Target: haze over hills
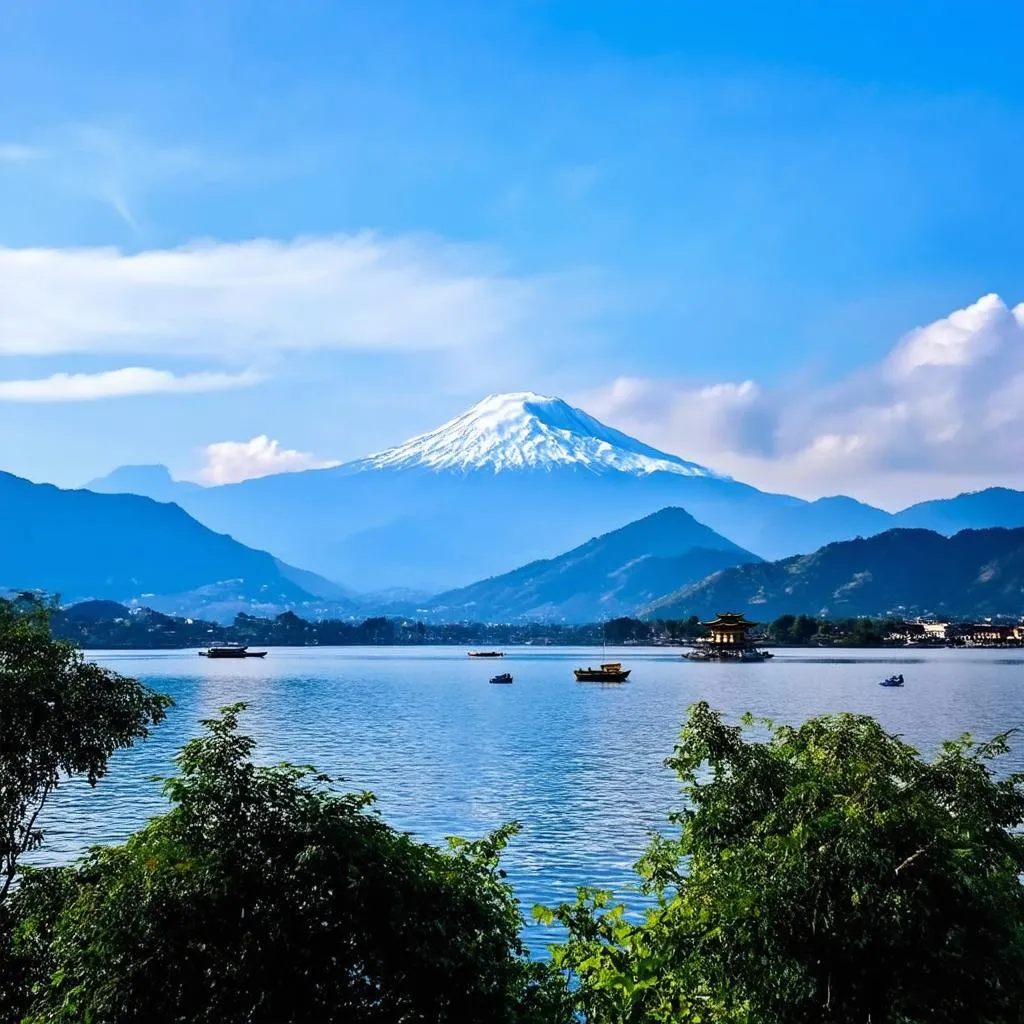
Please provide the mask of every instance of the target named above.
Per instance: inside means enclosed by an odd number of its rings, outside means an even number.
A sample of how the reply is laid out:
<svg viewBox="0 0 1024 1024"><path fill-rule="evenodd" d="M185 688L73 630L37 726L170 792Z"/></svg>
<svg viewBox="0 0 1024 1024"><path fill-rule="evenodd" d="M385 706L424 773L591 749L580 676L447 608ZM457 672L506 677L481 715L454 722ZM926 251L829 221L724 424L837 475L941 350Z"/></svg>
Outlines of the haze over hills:
<svg viewBox="0 0 1024 1024"><path fill-rule="evenodd" d="M489 397L440 427L389 450L333 468L278 474L215 488L176 483L150 466L119 471L91 485L102 490L125 488L176 501L206 525L365 592L400 587L435 593L505 573L532 561L553 558L591 538L669 506L683 507L701 522L759 556L774 558L811 551L830 541L872 535L898 525L931 525L952 532L965 526L1024 525L1024 495L1010 491L983 492L912 507L896 515L841 495L812 501L765 492L638 441L558 399L522 392Z"/></svg>
<svg viewBox="0 0 1024 1024"><path fill-rule="evenodd" d="M587 623L614 616L633 614L637 609L685 583L697 581L720 569L760 559L700 523L681 508L667 508L586 543L556 558L534 562L501 576L483 580L469 586L439 595L422 606L430 617L452 620L471 620L497 622L540 621Z"/></svg>
<svg viewBox="0 0 1024 1024"><path fill-rule="evenodd" d="M145 496L161 502L178 502L181 496L190 492L199 490L201 485L188 481L178 481L173 479L167 467L158 464L154 465L128 465L119 467L103 477L86 483L84 488L98 493L117 494L127 493Z"/></svg>
<svg viewBox="0 0 1024 1024"><path fill-rule="evenodd" d="M964 530L950 537L924 529L892 529L873 537L829 544L811 554L727 569L698 582L687 585L642 609L648 616L670 618L711 614L724 609L740 611L762 622L790 612L832 617L893 615L974 618L995 615L1024 616L1024 528L994 528L981 530Z"/></svg>
<svg viewBox="0 0 1024 1024"><path fill-rule="evenodd" d="M838 537L875 532L891 524L889 513L844 497L813 502L763 492L680 457L661 452L603 424L560 400L525 392L488 397L459 417L398 447L335 468L274 475L220 487L182 487L172 497L204 524L360 590L406 587L437 592L511 570L531 561L557 556L591 538L669 506L679 506L747 550L771 557L796 552ZM93 485L105 489L112 485L108 478Z"/></svg>
<svg viewBox="0 0 1024 1024"><path fill-rule="evenodd" d="M935 500L918 503L896 514L895 519L899 526L928 529L949 535L964 529L976 528L980 526L1013 528L1024 525L1024 493L1007 488L993 487L981 491L964 493L952 498Z"/></svg>
<svg viewBox="0 0 1024 1024"><path fill-rule="evenodd" d="M5 530L0 531L0 587L16 590L37 589L59 594L68 601L92 598L128 602L136 601L170 612L231 618L237 610L272 612L287 607L345 607L350 603L339 587L313 574L285 565L264 551L254 550L197 522L178 506L130 494L98 494L88 490L64 490L0 472L0 505L3 509Z"/></svg>

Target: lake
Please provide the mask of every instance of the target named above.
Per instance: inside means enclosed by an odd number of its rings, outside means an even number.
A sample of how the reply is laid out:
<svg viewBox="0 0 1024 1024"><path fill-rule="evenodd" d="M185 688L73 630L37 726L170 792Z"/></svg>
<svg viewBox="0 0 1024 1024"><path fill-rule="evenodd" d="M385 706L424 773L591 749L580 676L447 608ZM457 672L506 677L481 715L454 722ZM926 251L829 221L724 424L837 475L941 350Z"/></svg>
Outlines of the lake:
<svg viewBox="0 0 1024 1024"><path fill-rule="evenodd" d="M153 776L169 772L171 755L222 705L248 701L243 727L257 738L260 760L311 763L355 789L371 789L387 821L432 842L451 834L475 837L513 818L523 824L503 863L527 910L535 903L570 900L581 883L624 891L649 832L663 826L667 812L678 803L678 780L664 767L689 704L703 698L733 720L745 711L793 723L821 713L845 710L870 714L928 754L943 740L969 730L983 738L1024 723L1024 657L993 650L881 651L783 650L765 664L687 663L676 649L601 649L512 648L502 661L468 659L463 648L347 648L272 648L266 660L207 661L193 651L89 652L94 660L173 695L176 705L148 742L114 756L110 774L95 790L76 783L60 789L45 815L46 842L34 863L62 862L92 844L119 841L166 805ZM628 682L618 687L575 683L572 667L619 659L633 670ZM531 948L541 953L552 934L531 923L525 933ZM1024 768L1024 736L1004 763L1006 770ZM876 684L890 672L904 673L904 689L883 689ZM498 670L515 674L512 686L490 686L486 680Z"/></svg>

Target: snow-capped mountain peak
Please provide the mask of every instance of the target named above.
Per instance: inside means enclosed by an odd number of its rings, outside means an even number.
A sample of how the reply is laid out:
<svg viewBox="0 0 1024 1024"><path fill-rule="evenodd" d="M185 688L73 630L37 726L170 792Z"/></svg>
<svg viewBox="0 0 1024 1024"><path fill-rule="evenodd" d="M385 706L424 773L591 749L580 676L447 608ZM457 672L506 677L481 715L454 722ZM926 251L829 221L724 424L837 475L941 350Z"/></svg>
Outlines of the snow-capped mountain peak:
<svg viewBox="0 0 1024 1024"><path fill-rule="evenodd" d="M553 469L557 466L570 466L596 473L620 472L640 477L659 472L690 476L713 477L717 475L704 467L660 451L606 425L560 399L526 392L490 395L465 412L432 431L413 438L403 444L368 457L365 461L366 468L418 467L436 470L493 470Z"/></svg>

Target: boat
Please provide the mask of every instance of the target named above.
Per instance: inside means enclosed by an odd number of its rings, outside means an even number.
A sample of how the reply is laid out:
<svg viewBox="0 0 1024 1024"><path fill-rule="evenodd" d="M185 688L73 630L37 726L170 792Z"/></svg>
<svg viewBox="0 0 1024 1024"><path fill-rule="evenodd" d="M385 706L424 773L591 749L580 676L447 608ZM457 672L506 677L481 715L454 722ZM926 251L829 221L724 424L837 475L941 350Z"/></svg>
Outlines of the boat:
<svg viewBox="0 0 1024 1024"><path fill-rule="evenodd" d="M224 643L226 644L215 644L206 650L199 650L199 655L209 658L218 659L263 658L267 655L268 651L250 651L246 645Z"/></svg>
<svg viewBox="0 0 1024 1024"><path fill-rule="evenodd" d="M612 663L602 663L598 669L588 667L575 669L574 674L577 681L582 682L608 682L619 683L624 681L630 674L631 669L623 669L621 663L614 662Z"/></svg>
<svg viewBox="0 0 1024 1024"><path fill-rule="evenodd" d="M900 687L904 686L904 679L902 674L893 675L881 681L879 685L886 687Z"/></svg>
<svg viewBox="0 0 1024 1024"><path fill-rule="evenodd" d="M488 681L492 684L511 684L513 681L513 677L511 673L506 672L494 676Z"/></svg>
<svg viewBox="0 0 1024 1024"><path fill-rule="evenodd" d="M479 658L497 658L504 657L504 653L499 651L468 651L468 657Z"/></svg>
<svg viewBox="0 0 1024 1024"><path fill-rule="evenodd" d="M711 645L697 647L681 655L683 659L694 661L720 661L761 662L771 659L775 656L771 651L753 648L737 650L717 650Z"/></svg>

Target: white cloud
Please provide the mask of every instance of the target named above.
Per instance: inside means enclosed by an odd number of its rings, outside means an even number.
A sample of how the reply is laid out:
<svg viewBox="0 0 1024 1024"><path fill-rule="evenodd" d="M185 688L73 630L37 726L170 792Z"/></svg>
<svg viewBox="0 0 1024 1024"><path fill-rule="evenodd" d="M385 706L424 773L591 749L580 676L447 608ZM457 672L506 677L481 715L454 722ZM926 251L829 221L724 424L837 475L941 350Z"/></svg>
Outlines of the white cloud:
<svg viewBox="0 0 1024 1024"><path fill-rule="evenodd" d="M624 378L579 399L594 414L648 441L768 489L785 490L811 497L844 491L890 506L959 489L996 485L1024 486L1024 303L1012 310L996 295L987 295L974 304L903 336L879 364L825 388L769 389L750 381L701 387L680 381Z"/></svg>
<svg viewBox="0 0 1024 1024"><path fill-rule="evenodd" d="M0 354L52 355L66 353L183 354L249 361L254 354L323 349L404 352L455 350L506 343L549 322L554 314L542 284L487 270L479 251L421 238L390 238L363 233L292 241L255 240L236 243L197 243L179 248L126 254L114 249L0 249Z"/></svg>
<svg viewBox="0 0 1024 1024"><path fill-rule="evenodd" d="M305 452L281 448L278 440L272 440L265 435L260 435L246 442L227 441L210 444L205 449L205 464L198 474L198 480L211 485L226 484L277 473L326 468L337 465L337 461L323 460Z"/></svg>
<svg viewBox="0 0 1024 1024"><path fill-rule="evenodd" d="M17 143L0 143L0 163L11 163L15 164L26 163L43 159L46 155L45 151L35 147Z"/></svg>
<svg viewBox="0 0 1024 1024"><path fill-rule="evenodd" d="M168 371L139 367L129 367L90 374L55 373L48 378L0 381L0 401L33 403L50 402L72 402L161 393L207 392L246 387L259 383L262 378L252 371L237 373L202 372L180 375Z"/></svg>

